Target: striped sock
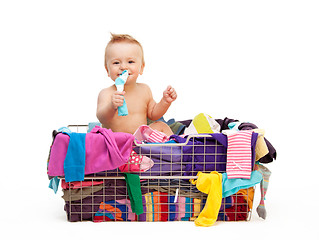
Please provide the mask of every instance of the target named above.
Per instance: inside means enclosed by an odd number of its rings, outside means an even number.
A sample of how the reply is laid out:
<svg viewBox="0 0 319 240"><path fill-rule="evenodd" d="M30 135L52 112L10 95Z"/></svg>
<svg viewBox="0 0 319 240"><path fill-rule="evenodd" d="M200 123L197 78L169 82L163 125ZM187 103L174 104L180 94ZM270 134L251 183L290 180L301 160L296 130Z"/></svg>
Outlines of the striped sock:
<svg viewBox="0 0 319 240"><path fill-rule="evenodd" d="M149 142L158 142L162 143L168 141L169 139L169 138L166 134L154 129L153 129L147 140Z"/></svg>
<svg viewBox="0 0 319 240"><path fill-rule="evenodd" d="M265 206L265 201L264 203L266 193L267 193L270 175L271 175L271 171L266 167L258 163L256 163L254 169L258 171L263 175L263 179L260 184L261 198L260 202L256 210L260 218L266 219L267 214Z"/></svg>
<svg viewBox="0 0 319 240"><path fill-rule="evenodd" d="M235 134L228 136L227 161L226 168L228 179L239 178L250 179L252 165L251 167L251 160L252 156L251 151L251 143L252 131L239 131Z"/></svg>

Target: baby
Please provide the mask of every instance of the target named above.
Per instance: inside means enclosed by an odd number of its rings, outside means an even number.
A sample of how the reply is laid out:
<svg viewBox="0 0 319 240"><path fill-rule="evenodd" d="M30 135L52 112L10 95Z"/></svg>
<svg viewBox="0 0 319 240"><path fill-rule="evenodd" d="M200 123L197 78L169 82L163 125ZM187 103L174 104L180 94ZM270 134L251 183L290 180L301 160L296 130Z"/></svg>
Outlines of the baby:
<svg viewBox="0 0 319 240"><path fill-rule="evenodd" d="M97 116L103 127L108 128L115 132L124 132L133 134L139 126L147 124L147 117L151 120L156 121L164 115L170 106L172 102L176 100L177 96L176 91L170 86L167 87L160 102L156 103L153 98L152 93L148 85L141 83L137 83L138 76L143 74L145 64L144 59L143 49L140 43L132 37L128 35L118 35L112 34L112 37L105 50L105 67L109 77L114 81L118 78L125 69L129 74L122 92L117 91L115 84L104 89L99 93L97 107ZM169 126L163 122L158 121L151 124L150 127L164 133L169 136L173 134ZM118 116L118 107L122 106L124 101L124 96L128 110L128 116Z"/></svg>

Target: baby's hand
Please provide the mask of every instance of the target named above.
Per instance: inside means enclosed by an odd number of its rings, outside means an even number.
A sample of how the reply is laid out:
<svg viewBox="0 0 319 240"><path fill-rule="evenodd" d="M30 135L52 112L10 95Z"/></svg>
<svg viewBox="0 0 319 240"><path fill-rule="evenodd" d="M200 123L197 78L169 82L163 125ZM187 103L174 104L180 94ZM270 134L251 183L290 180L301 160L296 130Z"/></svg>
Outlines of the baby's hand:
<svg viewBox="0 0 319 240"><path fill-rule="evenodd" d="M124 101L124 96L123 96L125 93L125 91L121 92L117 91L115 91L112 96L111 103L112 101L112 106L115 110L116 109L121 106L123 105Z"/></svg>
<svg viewBox="0 0 319 240"><path fill-rule="evenodd" d="M177 96L177 94L174 88L173 88L169 85L163 93L163 97L164 101L168 102L166 103L171 103L176 100Z"/></svg>

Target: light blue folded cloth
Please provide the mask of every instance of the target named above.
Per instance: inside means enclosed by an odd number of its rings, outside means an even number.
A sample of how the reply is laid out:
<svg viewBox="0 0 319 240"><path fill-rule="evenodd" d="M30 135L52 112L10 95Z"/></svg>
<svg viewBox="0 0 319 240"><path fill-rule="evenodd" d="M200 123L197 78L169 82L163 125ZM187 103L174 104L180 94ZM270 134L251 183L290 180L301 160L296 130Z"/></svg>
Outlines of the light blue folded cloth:
<svg viewBox="0 0 319 240"><path fill-rule="evenodd" d="M227 197L236 193L240 190L242 189L246 189L250 187L254 186L259 183L260 183L263 178L262 174L258 171L252 171L250 179L244 179L240 178L228 179L227 177L227 173L223 173L222 176L222 187L223 191L222 192L222 196L223 198Z"/></svg>
<svg viewBox="0 0 319 240"><path fill-rule="evenodd" d="M124 116L128 115L128 111L127 106L125 99L124 100L123 105L119 107L118 108L118 116Z"/></svg>
<svg viewBox="0 0 319 240"><path fill-rule="evenodd" d="M115 80L115 84L117 88L117 91L121 91L120 92L124 90L124 86L128 77L128 71L126 70L124 70L120 76ZM128 111L125 99L124 98L124 102L122 106L118 107L118 116L124 116L128 115Z"/></svg>
<svg viewBox="0 0 319 240"><path fill-rule="evenodd" d="M64 162L64 167L65 181L68 182L78 181L82 181L84 180L85 170L85 142L86 134L84 133L78 133L72 132L71 134L67 133L70 137L69 143L66 156Z"/></svg>
<svg viewBox="0 0 319 240"><path fill-rule="evenodd" d="M88 131L88 133L92 131L92 129L96 126L100 126L101 128L102 124L99 122L89 122L88 127L87 133Z"/></svg>
<svg viewBox="0 0 319 240"><path fill-rule="evenodd" d="M49 188L53 189L54 193L56 194L58 190L60 180L57 176L53 178L52 178L49 183Z"/></svg>

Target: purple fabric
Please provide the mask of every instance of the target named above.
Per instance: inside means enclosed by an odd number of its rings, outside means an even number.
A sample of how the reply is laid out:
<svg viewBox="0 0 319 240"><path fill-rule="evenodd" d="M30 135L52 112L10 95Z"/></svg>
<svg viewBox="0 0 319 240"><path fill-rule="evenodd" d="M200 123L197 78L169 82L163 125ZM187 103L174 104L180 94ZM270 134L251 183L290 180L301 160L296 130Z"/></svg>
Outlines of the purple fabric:
<svg viewBox="0 0 319 240"><path fill-rule="evenodd" d="M259 162L264 163L269 163L276 159L277 154L276 151L276 150L270 142L265 138L264 138L268 149L269 151L269 153L260 159L259 158ZM240 120L237 120L225 117L224 119L215 119L219 124L221 127L221 131L224 130L229 129L228 124L233 122L237 122ZM258 128L255 124L247 122L240 123L239 130L250 130ZM183 121L178 121L187 126L189 126L192 120L185 120Z"/></svg>
<svg viewBox="0 0 319 240"><path fill-rule="evenodd" d="M191 138L186 146L157 146L153 144L145 144L145 146L139 147L135 147L134 150L139 154L141 153L149 157L154 161L154 166L147 172L139 174L145 176L178 176L195 176L199 171L208 172L214 171L225 172L226 168L227 138L225 135L220 133L209 134L212 137L202 138ZM252 166L254 165L255 157L255 147L258 135L259 134L253 133L251 142L252 148ZM174 139L177 143L185 143L187 139L173 134L170 139Z"/></svg>
<svg viewBox="0 0 319 240"><path fill-rule="evenodd" d="M218 133L210 134L212 138L195 138L191 139L183 149L183 163L189 162L188 163L185 168L185 175L190 176L194 176L200 171L206 172L217 171L222 173L226 171L226 165L227 159L226 155L227 151L227 138L224 134ZM255 156L255 147L258 135L259 134L253 133L252 136L251 147L252 145L252 166L254 166ZM173 136L177 142L182 143L187 140L178 136Z"/></svg>
<svg viewBox="0 0 319 240"><path fill-rule="evenodd" d="M186 166L181 163L182 148L178 146L170 147L172 146L158 146L155 144L145 144L145 146L139 147L135 147L134 150L137 154L142 154L149 157L153 160L154 164L152 168L147 171L138 175L145 176L166 176L181 175L181 172L184 171L185 167Z"/></svg>
<svg viewBox="0 0 319 240"><path fill-rule="evenodd" d="M186 163L185 171L184 175L191 176L195 176L200 171L207 172L207 171L211 172L212 171L225 172L226 168L227 139L226 135L217 133L215 134L209 134L212 136L209 138L191 138L185 147L182 147L183 155L183 163ZM185 143L186 139L175 135L174 138L178 143Z"/></svg>
<svg viewBox="0 0 319 240"><path fill-rule="evenodd" d="M270 142L265 138L264 138L268 149L269 151L269 153L260 159L259 158L259 162L264 163L269 163L276 159L277 154L276 151L276 150ZM232 119L230 119L226 117L227 118L221 119L216 119L216 121L220 124L221 128L221 130L224 130L229 129L228 126L229 123L234 122L238 122L238 120ZM250 130L259 128L255 125L255 124L247 122L244 122L240 124L238 128L240 130Z"/></svg>
<svg viewBox="0 0 319 240"><path fill-rule="evenodd" d="M70 202L66 200L64 208L67 214L68 221L74 222L79 221L93 221L94 215L99 209L100 203L109 201L114 200L119 200L129 198L128 194L125 180L109 179L104 179L104 186L102 190L93 193L89 196L80 200ZM141 187L142 194L145 194L151 190ZM145 204L143 201L143 205L145 208Z"/></svg>
<svg viewBox="0 0 319 240"><path fill-rule="evenodd" d="M269 163L273 161L276 157L277 155L276 150L269 141L265 138L264 139L265 141L268 149L269 151L269 153L263 157L259 159L259 162L264 163ZM239 130L250 130L258 128L255 124L249 123L243 123L239 125Z"/></svg>
<svg viewBox="0 0 319 240"><path fill-rule="evenodd" d="M71 222L84 221L93 221L95 213L99 210L100 202L117 201L123 199L128 199L128 195L125 180L106 179L108 180L104 180L104 185L103 189L92 193L91 195L80 200L69 202L71 201L65 201L64 209L67 215L67 219ZM227 197L222 199L222 203L219 215L217 220L227 220L225 214L225 209L234 206L235 201L231 197ZM179 204L173 204L168 204L169 220L171 221L176 219L178 215L178 208ZM138 216L138 221L146 221L146 215L147 213L145 197L142 197L143 207L144 213ZM152 189L141 187L141 190L143 195L147 193L155 191L156 190ZM206 199L202 199L201 208L202 209L206 203ZM167 195L173 200L175 196ZM190 198L193 194L190 192Z"/></svg>
<svg viewBox="0 0 319 240"><path fill-rule="evenodd" d="M131 153L134 139L133 135L127 133L113 132L110 130L96 126L91 132L86 134L85 145L86 156L85 157L85 174L90 174L118 168L127 162ZM64 176L64 168L63 166L67 151L69 142L69 135L60 133L56 137L51 148L49 164L48 165L48 176Z"/></svg>

